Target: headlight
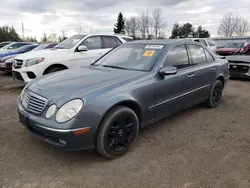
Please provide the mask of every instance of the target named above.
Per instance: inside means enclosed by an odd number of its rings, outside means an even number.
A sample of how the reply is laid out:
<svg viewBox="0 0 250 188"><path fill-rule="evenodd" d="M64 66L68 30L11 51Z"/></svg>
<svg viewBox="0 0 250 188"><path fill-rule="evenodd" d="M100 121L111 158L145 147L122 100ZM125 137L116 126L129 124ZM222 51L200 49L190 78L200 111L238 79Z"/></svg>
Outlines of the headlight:
<svg viewBox="0 0 250 188"><path fill-rule="evenodd" d="M46 113L46 117L48 120L51 116L52 118L52 115L55 113L56 109L56 105L54 104L55 105L51 105L48 109Z"/></svg>
<svg viewBox="0 0 250 188"><path fill-rule="evenodd" d="M12 63L14 60L14 58L10 58L8 59L7 59L3 62L6 63Z"/></svg>
<svg viewBox="0 0 250 188"><path fill-rule="evenodd" d="M31 59L26 62L25 66L28 67L34 65L35 65L44 61L46 59L44 58L34 58L36 59Z"/></svg>
<svg viewBox="0 0 250 188"><path fill-rule="evenodd" d="M67 121L71 119L76 116L79 111L80 111L83 106L83 101L80 99L75 99L73 100L68 102L61 107L58 111L56 115L56 121L60 123L66 122Z"/></svg>

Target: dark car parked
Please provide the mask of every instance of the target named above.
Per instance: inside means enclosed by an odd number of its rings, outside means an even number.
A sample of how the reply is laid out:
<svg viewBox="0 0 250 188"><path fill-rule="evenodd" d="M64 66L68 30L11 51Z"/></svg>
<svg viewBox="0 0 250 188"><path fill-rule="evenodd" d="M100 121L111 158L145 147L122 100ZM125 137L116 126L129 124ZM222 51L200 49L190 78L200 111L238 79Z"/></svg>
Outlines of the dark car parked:
<svg viewBox="0 0 250 188"><path fill-rule="evenodd" d="M250 56L244 55L239 55L237 56L231 56L225 58L229 61L230 75L233 78L246 78L250 79Z"/></svg>
<svg viewBox="0 0 250 188"><path fill-rule="evenodd" d="M180 110L205 102L207 106L213 108L218 106L221 100L223 89L229 77L228 62L224 59L220 59L200 43L183 40L153 40L151 41L136 41L123 44L109 52L87 68L67 70L47 75L32 81L24 88L17 102L19 117L22 124L34 135L46 142L67 150L76 150L94 148L105 157L114 158L121 156L129 150L135 142L140 128L155 122Z"/></svg>

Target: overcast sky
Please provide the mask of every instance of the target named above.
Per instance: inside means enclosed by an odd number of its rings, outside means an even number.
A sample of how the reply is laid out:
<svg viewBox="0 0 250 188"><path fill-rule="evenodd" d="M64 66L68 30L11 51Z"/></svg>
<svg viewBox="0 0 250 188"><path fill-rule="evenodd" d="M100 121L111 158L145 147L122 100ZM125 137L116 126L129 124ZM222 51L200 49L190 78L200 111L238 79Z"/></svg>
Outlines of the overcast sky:
<svg viewBox="0 0 250 188"><path fill-rule="evenodd" d="M164 20L167 22L166 33L168 37L170 33L174 22L178 22L181 24L188 22L192 23L196 28L199 24L211 32L213 36L217 36L217 28L220 21L224 14L231 12L236 13L250 21L250 13L249 9L250 5L250 0L2 0L0 10L1 14L0 19L0 25L13 25L21 36L21 22L24 22L25 36L35 36L39 39L45 31L47 34L55 32L59 34L63 31L69 36L76 33L76 27L81 26L84 32L103 32L107 33L113 32L113 26L116 21L118 13L122 12L126 18L137 15L142 11L147 9L150 11L154 8L160 7L162 10Z"/></svg>

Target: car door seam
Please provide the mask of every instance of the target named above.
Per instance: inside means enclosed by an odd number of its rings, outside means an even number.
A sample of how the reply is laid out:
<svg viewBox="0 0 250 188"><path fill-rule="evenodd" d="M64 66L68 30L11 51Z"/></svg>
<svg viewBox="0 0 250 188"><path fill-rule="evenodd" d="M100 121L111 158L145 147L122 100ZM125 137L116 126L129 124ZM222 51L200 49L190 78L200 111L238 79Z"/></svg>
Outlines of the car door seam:
<svg viewBox="0 0 250 188"><path fill-rule="evenodd" d="M187 95L200 90L206 88L210 86L210 84L203 86L188 92L182 94L172 98L159 103L149 107L149 111L150 110L156 107L160 106L164 104L172 101Z"/></svg>

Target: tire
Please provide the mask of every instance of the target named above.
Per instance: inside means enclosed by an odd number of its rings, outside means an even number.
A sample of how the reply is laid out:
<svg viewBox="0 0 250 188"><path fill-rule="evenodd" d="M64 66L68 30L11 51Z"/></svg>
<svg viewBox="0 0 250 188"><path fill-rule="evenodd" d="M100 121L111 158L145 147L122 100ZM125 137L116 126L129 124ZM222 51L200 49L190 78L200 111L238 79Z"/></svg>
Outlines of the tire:
<svg viewBox="0 0 250 188"><path fill-rule="evenodd" d="M220 80L216 80L212 87L209 97L209 98L206 104L208 105L206 106L210 108L214 108L216 107L220 104L222 96L223 89L223 85L221 81Z"/></svg>
<svg viewBox="0 0 250 188"><path fill-rule="evenodd" d="M47 70L46 71L44 75L56 72L60 71L65 70L65 68L58 66L54 66L56 67L52 67Z"/></svg>
<svg viewBox="0 0 250 188"><path fill-rule="evenodd" d="M132 109L122 106L118 106L111 110L106 116L102 122L99 129L97 136L97 140L96 144L98 152L103 156L110 159L114 159L119 157L123 155L133 146L137 139L139 128L139 124L138 117Z"/></svg>

